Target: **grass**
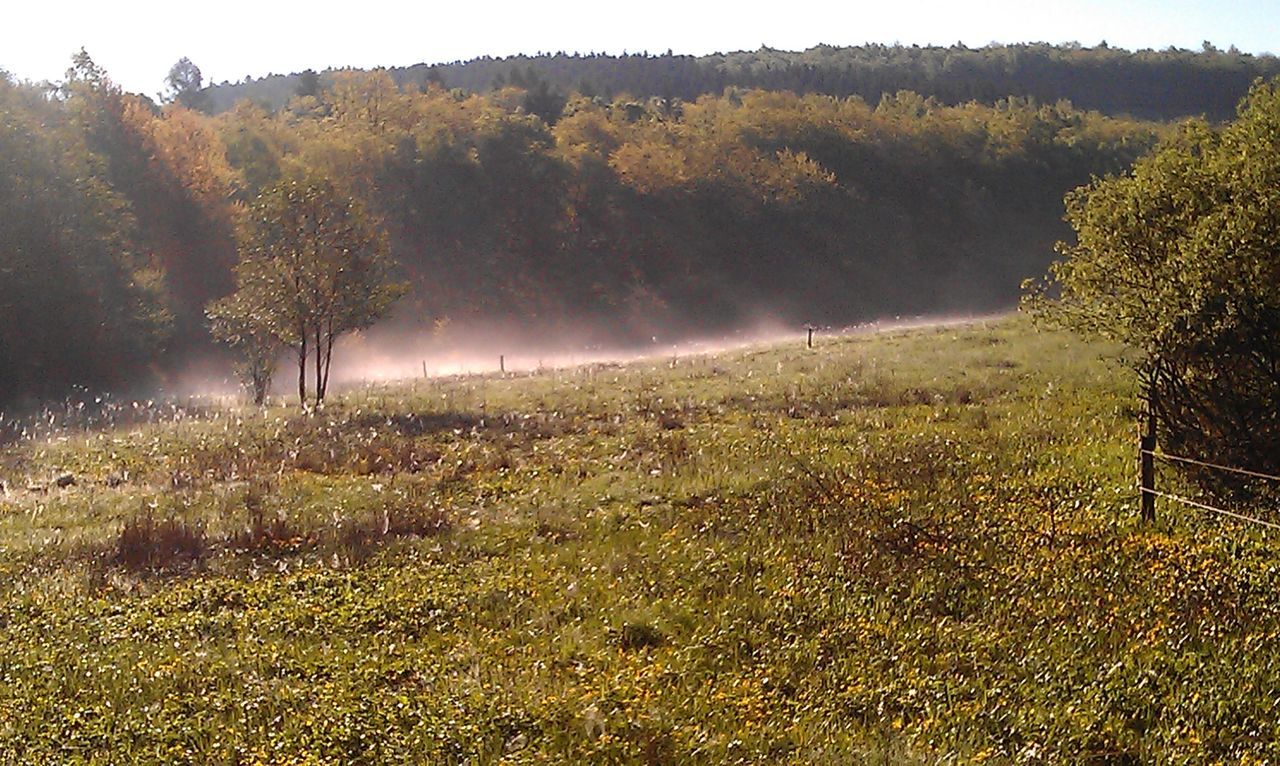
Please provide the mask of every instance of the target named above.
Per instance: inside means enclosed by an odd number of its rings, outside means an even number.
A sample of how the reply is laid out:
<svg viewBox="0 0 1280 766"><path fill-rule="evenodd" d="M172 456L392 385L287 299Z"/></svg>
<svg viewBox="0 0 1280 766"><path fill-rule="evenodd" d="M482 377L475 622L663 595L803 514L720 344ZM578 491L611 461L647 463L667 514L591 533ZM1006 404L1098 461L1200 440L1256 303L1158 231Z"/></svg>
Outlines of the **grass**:
<svg viewBox="0 0 1280 766"><path fill-rule="evenodd" d="M1163 507L1158 525L1138 524L1133 489L1133 386L1113 351L1010 320L822 340L812 352L800 342L699 357L501 377L468 377L349 392L317 414L210 406L176 419L44 432L0 452L0 680L0 763L332 764L353 763L1266 763L1280 758L1275 689L1280 688L1280 571L1275 535ZM63 471L77 477L73 487L46 488Z"/></svg>

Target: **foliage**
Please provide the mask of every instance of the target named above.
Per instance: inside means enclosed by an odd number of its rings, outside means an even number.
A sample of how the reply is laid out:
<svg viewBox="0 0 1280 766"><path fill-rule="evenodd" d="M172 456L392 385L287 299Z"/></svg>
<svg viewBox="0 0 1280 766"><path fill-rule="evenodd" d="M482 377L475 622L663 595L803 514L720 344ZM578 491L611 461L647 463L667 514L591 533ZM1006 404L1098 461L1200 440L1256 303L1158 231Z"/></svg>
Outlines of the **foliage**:
<svg viewBox="0 0 1280 766"><path fill-rule="evenodd" d="M1012 301L1031 263L1043 262L1060 223L1059 192L1097 172L1119 169L1153 143L1158 127L1021 101L955 108L922 99L908 113L896 97L874 107L859 100L745 91L680 103L573 98L553 127L523 111L523 91L510 87L486 96L469 96L432 87L423 92L398 90L387 73L338 73L317 100L300 99L273 120L256 114L253 131L280 148L281 158L343 179L385 219L395 259L404 266L421 316L532 321L552 329L598 322L613 336L634 339L727 328L763 311L791 321L848 322L880 314L1000 305ZM244 166L259 173L256 156Z"/></svg>
<svg viewBox="0 0 1280 766"><path fill-rule="evenodd" d="M75 56L65 84L60 88L67 117L78 127L90 152L89 170L94 181L113 190L136 225L129 231L129 247L147 260L158 275L166 309L172 315L174 346L181 349L203 335L203 305L230 290L230 269L234 262L233 212L229 205L232 173L205 120L179 105L171 105L163 114L147 99L122 92L83 50ZM174 354L180 362L185 356L180 349Z"/></svg>
<svg viewBox="0 0 1280 766"><path fill-rule="evenodd" d="M1017 763L1262 763L1280 754L1272 707L1280 673L1280 596L1274 535L1189 512L1162 512L1159 526L1137 524L1131 483L1131 375L1098 357L1114 350L1011 320L876 334L791 341L718 354L501 377L461 377L336 395L321 414L208 406L204 413L26 441L0 452L0 476L11 489L0 502L0 760L22 763ZM204 533L200 566L132 569L113 562L122 528L152 504L157 525L171 519ZM75 486L41 493L24 487L64 468L81 477Z"/></svg>
<svg viewBox="0 0 1280 766"><path fill-rule="evenodd" d="M1057 300L1045 306L1050 316L1069 326L1120 341L1143 352L1138 362L1158 416L1163 441L1173 453L1257 471L1280 474L1280 320L1280 218L1280 94L1275 83L1255 85L1235 122L1217 130L1195 122L1124 176L1098 180L1068 196L1068 219L1076 230L1077 242L1061 247L1065 259L1053 266L1051 287L1061 292ZM1265 491L1265 485L1242 482L1216 472L1192 471L1205 486L1221 495L1239 494L1247 499Z"/></svg>
<svg viewBox="0 0 1280 766"><path fill-rule="evenodd" d="M240 356L236 366L237 377L256 405L264 405L282 348L280 341L267 322L260 320L262 308L252 303L249 293L241 291L211 304L208 311L213 337L233 349Z"/></svg>
<svg viewBox="0 0 1280 766"><path fill-rule="evenodd" d="M0 77L0 246L0 402L28 396L59 395L72 385L100 388L121 385L142 372L163 341L170 323L157 282L159 275L132 245L133 218L123 199L96 175L97 161L68 115L38 92Z"/></svg>

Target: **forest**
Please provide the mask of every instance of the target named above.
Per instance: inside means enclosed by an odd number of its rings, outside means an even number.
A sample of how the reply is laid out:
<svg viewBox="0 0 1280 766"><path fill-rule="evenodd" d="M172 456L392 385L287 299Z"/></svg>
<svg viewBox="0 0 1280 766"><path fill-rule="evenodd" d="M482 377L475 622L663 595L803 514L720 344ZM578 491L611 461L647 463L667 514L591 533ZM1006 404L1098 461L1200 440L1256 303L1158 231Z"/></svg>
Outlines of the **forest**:
<svg viewBox="0 0 1280 766"><path fill-rule="evenodd" d="M1131 51L1102 43L1095 47L1026 43L972 48L962 45L928 47L874 44L844 47L822 45L796 52L768 48L702 56L638 53L617 55L549 53L392 68L388 71L398 84L418 86L433 83L470 92L487 92L508 84L562 94L573 92L610 99L623 92L634 97L691 100L732 87L860 97L874 105L883 94L909 90L951 105L974 101L991 104L1014 95L1049 104L1066 98L1082 109L1162 120L1201 115L1216 121L1230 119L1253 80L1280 75L1280 60L1271 55L1256 56L1233 49L1221 50L1207 42L1197 51L1177 49ZM209 108L222 112L245 98L276 108L285 105L307 78L316 77L321 83L335 74L310 72L252 78L208 88Z"/></svg>
<svg viewBox="0 0 1280 766"><path fill-rule="evenodd" d="M580 59L618 68L618 76L577 75L511 66L494 87L470 90L460 84L468 66L413 70L303 73L282 104L245 97L226 109L227 88L205 88L194 65L179 71L164 105L124 91L82 50L63 82L36 84L0 77L0 368L0 404L155 384L211 349L206 308L232 290L238 226L262 189L303 172L331 178L366 206L385 229L393 264L409 290L389 322L408 328L487 319L614 342L722 331L763 316L787 323L843 324L886 315L990 310L1014 304L1022 279L1043 272L1064 235L1062 195L1090 179L1123 170L1172 130L1172 122L1123 116L1148 112L1136 95L1128 104L1071 102L1076 86L1019 95L1012 84L976 69L969 90L944 87L961 63L939 69L933 53L902 63L910 49L885 49L887 78L874 87L835 78L827 93L799 81L804 54L777 54L788 66L762 64L765 53L723 58L724 80L692 74L662 94L662 79L641 74L683 58ZM1186 99L1237 101L1236 84L1268 71L1275 61L1207 50L1196 54L1155 54L1148 66L1167 74L1165 89L1174 88L1179 66L1204 74L1175 86ZM1014 60L1073 60L1066 50L1000 49ZM1143 55L1094 51L1074 55L1139 64ZM870 49L840 50L831 57L871 56Z"/></svg>

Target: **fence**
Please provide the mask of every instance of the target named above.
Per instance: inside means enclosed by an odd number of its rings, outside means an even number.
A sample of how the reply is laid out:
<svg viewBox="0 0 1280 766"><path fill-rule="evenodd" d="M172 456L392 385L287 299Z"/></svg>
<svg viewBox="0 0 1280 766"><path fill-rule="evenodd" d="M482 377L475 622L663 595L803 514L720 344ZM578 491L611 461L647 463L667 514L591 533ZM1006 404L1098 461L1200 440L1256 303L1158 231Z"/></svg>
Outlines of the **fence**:
<svg viewBox="0 0 1280 766"><path fill-rule="evenodd" d="M1280 530L1280 524L1256 517L1247 515L1155 489L1155 460L1190 465L1271 481L1280 482L1280 476L1196 459L1157 451L1154 434L1149 433L1140 436L1139 457L1140 462L1139 487L1143 502L1143 518L1154 521L1154 499L1161 498L1249 523Z"/></svg>

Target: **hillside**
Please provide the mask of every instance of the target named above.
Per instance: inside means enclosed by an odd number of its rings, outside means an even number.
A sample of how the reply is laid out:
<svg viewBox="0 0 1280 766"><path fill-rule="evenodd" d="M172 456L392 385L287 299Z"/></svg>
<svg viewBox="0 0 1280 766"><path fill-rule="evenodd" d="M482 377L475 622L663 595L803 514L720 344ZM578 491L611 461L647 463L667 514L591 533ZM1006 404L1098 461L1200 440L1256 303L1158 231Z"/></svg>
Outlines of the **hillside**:
<svg viewBox="0 0 1280 766"><path fill-rule="evenodd" d="M1280 682L1280 602L1273 536L1163 507L1158 525L1138 525L1132 486L1132 384L1109 350L1008 320L953 326L782 343L713 355L522 374L430 380L351 392L312 417L281 406L262 412L208 403L172 410L118 406L92 431L71 426L0 451L0 698L0 761L16 763L762 763L1264 762L1278 755L1272 692Z"/></svg>
<svg viewBox="0 0 1280 766"><path fill-rule="evenodd" d="M1063 222L1062 195L1094 176L1121 172L1171 130L1171 126L1016 98L954 106L909 91L874 101L763 90L736 90L688 101L558 97L537 84L511 85L483 94L399 86L386 72L341 72L273 113L246 103L214 117L174 104L161 109L114 86L108 74L82 53L55 100L38 87L0 80L0 202L13 213L0 222L0 408L64 397L75 391L134 390L169 382L212 352L205 307L231 290L243 213L264 189L310 174L329 178L370 211L385 232L397 274L410 288L387 328L410 334L477 325L515 326L544 340L568 337L613 345L720 333L760 323L843 325L885 316L1008 309L1016 300L1022 280L1043 274L1057 241L1071 234Z"/></svg>
<svg viewBox="0 0 1280 766"><path fill-rule="evenodd" d="M844 97L857 96L872 104L905 89L953 105L973 101L990 104L1009 97L1031 98L1043 104L1066 100L1083 109L1156 120L1174 120L1199 115L1218 122L1234 117L1236 105L1255 79L1280 75L1280 59L1206 47L1196 52L1178 49L1130 51L1117 48L1033 43L972 48L961 46L820 46L797 52L769 49L699 56L639 53L624 55L557 53L392 67L388 71L398 84L420 87L433 83L478 94L506 85L544 87L565 97L575 92L593 96L692 100L730 88L777 90ZM222 112L244 98L279 109L301 89L303 77L298 73L220 84L208 89L212 108Z"/></svg>

